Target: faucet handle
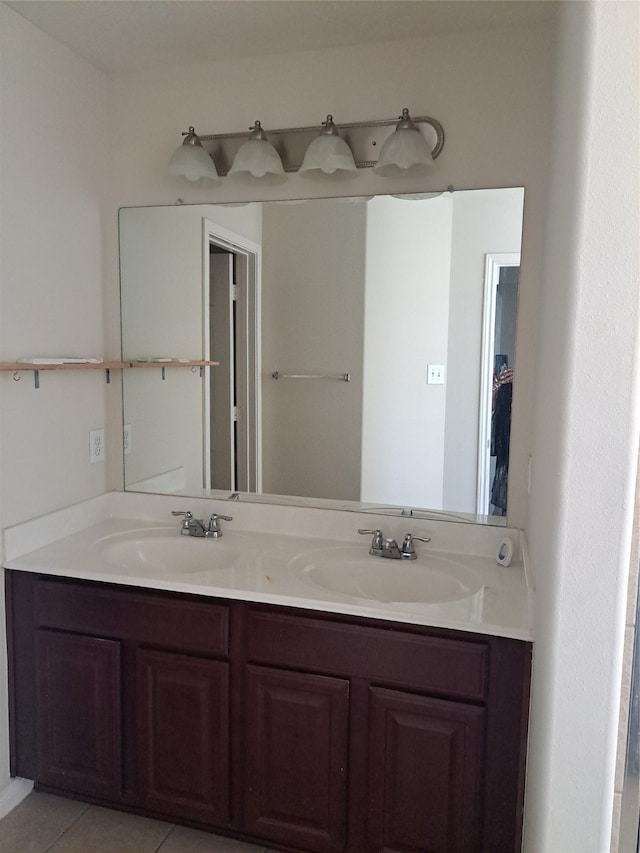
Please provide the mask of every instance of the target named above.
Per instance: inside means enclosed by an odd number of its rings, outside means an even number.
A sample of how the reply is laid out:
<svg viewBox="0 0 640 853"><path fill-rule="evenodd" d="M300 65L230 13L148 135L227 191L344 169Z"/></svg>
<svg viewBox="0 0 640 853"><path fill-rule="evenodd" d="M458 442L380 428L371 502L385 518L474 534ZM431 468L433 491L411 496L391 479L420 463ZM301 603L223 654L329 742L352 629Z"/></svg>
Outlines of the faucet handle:
<svg viewBox="0 0 640 853"><path fill-rule="evenodd" d="M370 553L379 553L382 551L383 543L383 537L380 529L358 529L358 533L364 535L371 535L373 536L370 549Z"/></svg>
<svg viewBox="0 0 640 853"><path fill-rule="evenodd" d="M402 558L407 559L416 559L417 557L414 544L414 539L423 542L430 542L432 538L416 536L411 533L407 533L404 539L401 551Z"/></svg>
<svg viewBox="0 0 640 853"><path fill-rule="evenodd" d="M171 515L177 517L181 516L185 518L185 519L189 519L193 518L193 513L190 511L173 511L172 510Z"/></svg>
<svg viewBox="0 0 640 853"><path fill-rule="evenodd" d="M193 513L190 511L172 511L171 514L176 517L182 517L183 521L181 522L181 526L180 531L182 535L188 535L190 532L190 527L193 521Z"/></svg>
<svg viewBox="0 0 640 853"><path fill-rule="evenodd" d="M210 518L208 529L209 533L215 538L218 538L222 536L222 531L219 522L221 520L228 521L232 521L234 517L213 513Z"/></svg>

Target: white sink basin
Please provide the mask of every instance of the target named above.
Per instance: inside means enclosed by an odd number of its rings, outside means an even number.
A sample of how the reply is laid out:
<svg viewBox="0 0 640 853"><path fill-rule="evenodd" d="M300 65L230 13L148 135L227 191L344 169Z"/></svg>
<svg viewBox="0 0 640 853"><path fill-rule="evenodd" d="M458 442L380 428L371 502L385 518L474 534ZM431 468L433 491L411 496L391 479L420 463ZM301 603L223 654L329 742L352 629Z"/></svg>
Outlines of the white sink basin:
<svg viewBox="0 0 640 853"><path fill-rule="evenodd" d="M155 577L162 577L190 575L217 570L244 568L259 552L255 544L242 535L230 534L217 539L183 536L173 527L150 527L107 536L99 540L93 546L110 567L128 573L149 575Z"/></svg>
<svg viewBox="0 0 640 853"><path fill-rule="evenodd" d="M416 603L431 604L455 601L475 595L483 586L483 581L475 571L459 562L439 555L424 555L413 561L408 561L374 557L358 546L343 546L320 551L304 553L290 562L290 569L303 576L309 583L326 590L359 599L389 603Z"/></svg>

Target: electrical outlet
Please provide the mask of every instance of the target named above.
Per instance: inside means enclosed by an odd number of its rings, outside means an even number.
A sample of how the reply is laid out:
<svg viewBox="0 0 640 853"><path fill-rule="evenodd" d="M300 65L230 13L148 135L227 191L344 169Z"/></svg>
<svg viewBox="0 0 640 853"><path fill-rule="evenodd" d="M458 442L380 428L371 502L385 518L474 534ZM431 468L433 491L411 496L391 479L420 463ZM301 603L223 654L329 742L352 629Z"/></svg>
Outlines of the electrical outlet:
<svg viewBox="0 0 640 853"><path fill-rule="evenodd" d="M428 365L427 384L444 384L445 380L445 365Z"/></svg>
<svg viewBox="0 0 640 853"><path fill-rule="evenodd" d="M123 428L123 450L125 456L131 453L131 424L125 424Z"/></svg>
<svg viewBox="0 0 640 853"><path fill-rule="evenodd" d="M89 459L90 463L104 462L105 453L105 439L104 428L93 430L89 431Z"/></svg>

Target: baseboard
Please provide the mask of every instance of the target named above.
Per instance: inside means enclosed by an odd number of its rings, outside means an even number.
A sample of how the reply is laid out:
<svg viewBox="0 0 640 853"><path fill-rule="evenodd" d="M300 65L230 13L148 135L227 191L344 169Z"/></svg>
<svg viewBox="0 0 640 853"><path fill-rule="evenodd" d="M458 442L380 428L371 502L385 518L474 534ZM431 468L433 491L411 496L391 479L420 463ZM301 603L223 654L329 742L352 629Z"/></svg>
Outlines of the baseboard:
<svg viewBox="0 0 640 853"><path fill-rule="evenodd" d="M0 790L0 819L6 815L22 801L31 791L34 785L33 781L19 777L11 778L9 783L4 789Z"/></svg>

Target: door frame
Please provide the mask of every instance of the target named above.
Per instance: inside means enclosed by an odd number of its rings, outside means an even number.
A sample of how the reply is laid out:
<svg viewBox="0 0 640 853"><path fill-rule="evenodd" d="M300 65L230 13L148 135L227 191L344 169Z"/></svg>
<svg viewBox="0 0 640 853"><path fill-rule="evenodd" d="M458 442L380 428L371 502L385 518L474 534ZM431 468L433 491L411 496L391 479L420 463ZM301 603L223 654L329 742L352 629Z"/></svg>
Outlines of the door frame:
<svg viewBox="0 0 640 853"><path fill-rule="evenodd" d="M254 466L247 465L255 470L255 492L260 493L262 489L262 428L261 359L261 245L242 235L203 217L202 261L203 329L203 360L210 360L210 323L209 319L210 279L210 243L236 255L242 255L246 258L248 279L254 295L247 299L249 322L255 345L247 355L247 366L250 379L249 385L253 385L254 427L247 442L249 455L254 457ZM217 368L205 367L203 389L203 438L204 488L211 490L211 428L210 408L211 404L210 381L210 371Z"/></svg>
<svg viewBox="0 0 640 853"><path fill-rule="evenodd" d="M491 484L490 469L490 455L493 382L493 366L495 351L495 316L497 291L501 268L520 267L521 253L486 253L485 260L482 334L480 366L480 391L478 437L477 488L476 511L478 515L488 515L489 503Z"/></svg>

